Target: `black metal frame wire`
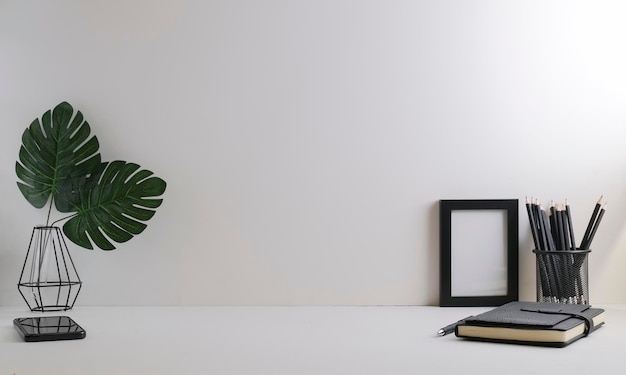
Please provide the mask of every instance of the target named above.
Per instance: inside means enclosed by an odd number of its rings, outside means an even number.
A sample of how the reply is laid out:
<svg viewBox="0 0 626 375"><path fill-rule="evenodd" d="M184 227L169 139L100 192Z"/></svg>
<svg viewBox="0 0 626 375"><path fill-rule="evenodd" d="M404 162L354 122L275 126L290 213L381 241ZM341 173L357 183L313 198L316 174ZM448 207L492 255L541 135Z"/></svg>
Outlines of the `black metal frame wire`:
<svg viewBox="0 0 626 375"><path fill-rule="evenodd" d="M33 230L18 284L18 290L31 311L47 312L52 311L65 311L71 309L75 303L81 288L82 284L60 228L52 226L35 226ZM45 263L49 262L54 262L54 267ZM53 269L50 275L47 269Z"/></svg>

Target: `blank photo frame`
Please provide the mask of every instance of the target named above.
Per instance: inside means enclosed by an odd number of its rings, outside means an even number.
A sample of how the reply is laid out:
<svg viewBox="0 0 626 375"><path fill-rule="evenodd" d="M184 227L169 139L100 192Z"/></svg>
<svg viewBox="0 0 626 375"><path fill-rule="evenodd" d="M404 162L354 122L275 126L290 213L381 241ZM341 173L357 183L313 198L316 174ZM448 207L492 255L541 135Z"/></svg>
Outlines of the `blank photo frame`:
<svg viewBox="0 0 626 375"><path fill-rule="evenodd" d="M518 199L501 200L440 200L440 306L499 306L505 303L518 300Z"/></svg>

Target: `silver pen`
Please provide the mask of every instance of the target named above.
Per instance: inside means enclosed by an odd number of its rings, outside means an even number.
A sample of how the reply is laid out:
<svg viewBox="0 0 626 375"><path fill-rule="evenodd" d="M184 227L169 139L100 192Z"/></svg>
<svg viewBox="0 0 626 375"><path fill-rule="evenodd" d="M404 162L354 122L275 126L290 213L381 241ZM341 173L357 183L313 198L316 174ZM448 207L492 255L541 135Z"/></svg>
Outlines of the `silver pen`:
<svg viewBox="0 0 626 375"><path fill-rule="evenodd" d="M456 322L448 325L440 329L437 333L438 336L444 336L453 332L454 332L457 325L462 324L468 319L473 317L474 316L469 316Z"/></svg>

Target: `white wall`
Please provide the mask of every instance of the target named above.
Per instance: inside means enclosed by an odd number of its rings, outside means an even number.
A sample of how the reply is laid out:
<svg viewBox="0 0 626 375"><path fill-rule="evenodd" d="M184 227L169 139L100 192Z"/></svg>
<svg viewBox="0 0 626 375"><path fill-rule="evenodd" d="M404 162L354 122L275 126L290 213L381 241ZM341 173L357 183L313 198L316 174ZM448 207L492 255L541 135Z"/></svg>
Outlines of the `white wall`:
<svg viewBox="0 0 626 375"><path fill-rule="evenodd" d="M32 226L45 221L45 212L32 208L17 191L14 167L23 130L35 118L65 99L83 112L101 143L102 158L135 161L169 182L164 202L144 233L112 252L72 249L84 286L79 305L123 304L190 305L253 304L438 304L438 199L520 198L520 297L534 299L534 260L523 203L525 195L570 202L580 238L597 197L602 194L610 205L594 242L590 266L592 303L626 303L626 236L624 213L626 209L626 54L624 49L626 5L620 1L363 1L359 0L299 1L276 0L162 1L0 0L0 195L4 198L0 227L0 305L21 305L16 285Z"/></svg>

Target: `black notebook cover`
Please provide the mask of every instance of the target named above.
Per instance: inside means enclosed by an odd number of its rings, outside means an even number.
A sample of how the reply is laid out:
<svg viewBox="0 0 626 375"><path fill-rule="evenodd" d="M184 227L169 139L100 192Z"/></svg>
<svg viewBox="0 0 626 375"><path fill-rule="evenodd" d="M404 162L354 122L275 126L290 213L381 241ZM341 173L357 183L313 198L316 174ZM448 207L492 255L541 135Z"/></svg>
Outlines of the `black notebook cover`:
<svg viewBox="0 0 626 375"><path fill-rule="evenodd" d="M509 303L479 315L469 318L456 326L455 333L457 337L486 341L561 347L565 346L591 333L599 327L604 324L604 310L585 305L527 302L518 301Z"/></svg>

